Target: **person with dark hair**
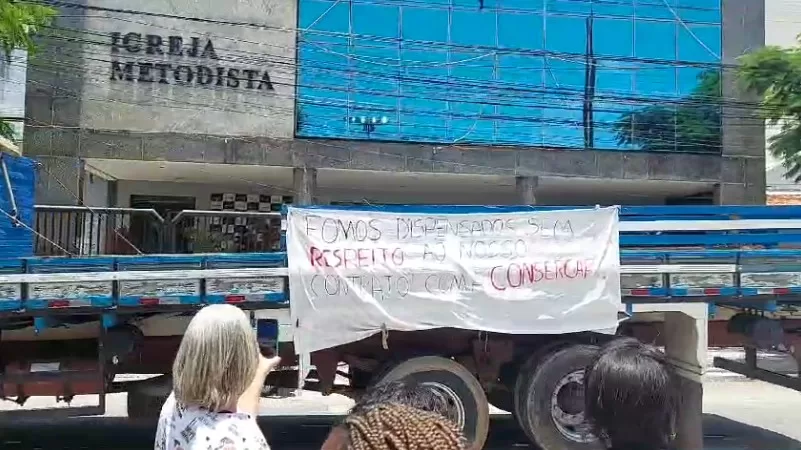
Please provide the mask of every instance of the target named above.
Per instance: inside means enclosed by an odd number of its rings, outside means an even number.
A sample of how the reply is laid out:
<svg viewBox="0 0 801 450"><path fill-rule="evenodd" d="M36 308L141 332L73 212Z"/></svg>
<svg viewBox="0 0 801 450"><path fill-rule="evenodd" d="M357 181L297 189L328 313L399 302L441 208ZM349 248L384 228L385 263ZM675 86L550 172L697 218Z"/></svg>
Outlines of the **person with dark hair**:
<svg viewBox="0 0 801 450"><path fill-rule="evenodd" d="M605 442L610 450L662 450L667 448L675 437L675 431L680 403L679 381L674 370L666 360L664 353L633 338L624 338L615 340L605 345L587 368L584 380L587 417L592 424L596 435Z"/></svg>
<svg viewBox="0 0 801 450"><path fill-rule="evenodd" d="M432 390L424 385L413 385L400 381L380 384L367 391L351 410L341 425L334 428L322 446L323 450L465 450L466 442L456 423L448 418L450 412L447 403Z"/></svg>

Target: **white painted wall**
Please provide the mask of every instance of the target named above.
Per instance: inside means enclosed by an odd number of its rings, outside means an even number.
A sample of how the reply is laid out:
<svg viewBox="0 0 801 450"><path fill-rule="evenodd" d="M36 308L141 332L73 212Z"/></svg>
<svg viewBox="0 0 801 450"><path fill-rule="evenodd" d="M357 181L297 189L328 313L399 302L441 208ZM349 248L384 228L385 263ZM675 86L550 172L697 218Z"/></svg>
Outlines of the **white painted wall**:
<svg viewBox="0 0 801 450"><path fill-rule="evenodd" d="M801 3L797 0L765 0L765 45L787 47L799 45L798 37L801 32ZM770 150L766 148L766 169L769 173L772 169L780 170L781 162L770 154ZM783 180L779 183L773 182L768 176L768 189L777 188L783 185L795 185L791 180ZM766 139L775 134L779 129L768 126L766 130Z"/></svg>
<svg viewBox="0 0 801 450"><path fill-rule="evenodd" d="M25 116L26 74L28 57L26 51L14 50L8 59L4 57L0 58L0 116L10 122L16 131L15 139L21 143L23 131L23 120Z"/></svg>

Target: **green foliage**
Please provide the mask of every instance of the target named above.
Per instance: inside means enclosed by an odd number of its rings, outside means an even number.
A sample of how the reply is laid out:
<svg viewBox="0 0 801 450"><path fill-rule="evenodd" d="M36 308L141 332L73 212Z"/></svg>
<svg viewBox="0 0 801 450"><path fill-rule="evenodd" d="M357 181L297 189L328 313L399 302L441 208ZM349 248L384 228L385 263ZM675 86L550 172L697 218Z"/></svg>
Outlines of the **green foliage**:
<svg viewBox="0 0 801 450"><path fill-rule="evenodd" d="M53 8L30 2L9 0L0 0L0 48L8 61L13 50L18 49L26 50L30 56L37 50L34 40L35 34L51 23L56 12ZM15 139L14 128L6 121L0 120L0 136L10 139Z"/></svg>
<svg viewBox="0 0 801 450"><path fill-rule="evenodd" d="M0 0L0 46L7 58L14 49L24 49L30 54L35 53L36 47L33 36L52 22L55 12L54 8L31 2L8 0Z"/></svg>
<svg viewBox="0 0 801 450"><path fill-rule="evenodd" d="M697 85L691 94L684 98L672 101L667 101L623 114L613 125L619 144L636 146L645 151L662 152L666 151L699 152L719 152L721 148L721 78L719 70L709 70L699 74Z"/></svg>
<svg viewBox="0 0 801 450"><path fill-rule="evenodd" d="M10 140L14 140L15 136L14 128L11 124L5 121L0 121L0 136L1 136Z"/></svg>
<svg viewBox="0 0 801 450"><path fill-rule="evenodd" d="M743 56L738 71L738 79L745 88L756 93L761 97L759 112L769 125L778 127L778 133L768 139L769 148L772 154L781 160L786 171L786 176L793 178L795 182L801 181L801 49L797 47L784 49L772 45Z"/></svg>

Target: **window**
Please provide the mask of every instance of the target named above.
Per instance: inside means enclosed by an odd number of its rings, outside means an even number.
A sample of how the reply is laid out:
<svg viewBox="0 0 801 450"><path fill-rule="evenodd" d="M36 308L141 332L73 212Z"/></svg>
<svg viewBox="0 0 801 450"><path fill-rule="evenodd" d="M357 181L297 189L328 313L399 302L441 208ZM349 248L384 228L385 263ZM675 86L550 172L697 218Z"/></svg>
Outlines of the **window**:
<svg viewBox="0 0 801 450"><path fill-rule="evenodd" d="M481 8L476 0L432 0L424 2L334 2L330 0L299 0L299 28L310 27L299 35L298 62L299 136L367 138L362 127L347 125L346 117L358 114L387 116L389 123L370 133L369 138L447 144L452 142L578 148L588 147L626 151L720 151L720 95L721 15L720 0L484 0ZM592 30L592 47L588 47L588 30Z"/></svg>

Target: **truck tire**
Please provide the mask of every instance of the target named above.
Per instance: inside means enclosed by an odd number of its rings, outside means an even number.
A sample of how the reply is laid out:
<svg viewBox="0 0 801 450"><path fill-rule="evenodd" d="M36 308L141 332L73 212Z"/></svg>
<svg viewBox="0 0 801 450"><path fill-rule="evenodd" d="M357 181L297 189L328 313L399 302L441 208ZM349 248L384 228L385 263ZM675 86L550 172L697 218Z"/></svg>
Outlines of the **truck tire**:
<svg viewBox="0 0 801 450"><path fill-rule="evenodd" d="M422 356L405 360L396 365L383 374L378 383L402 380L427 385L438 394L443 396L454 409L454 420L461 425L465 436L470 443L470 449L481 450L486 440L489 427L489 410L487 398L481 385L474 375L463 366L453 360L437 356Z"/></svg>
<svg viewBox="0 0 801 450"><path fill-rule="evenodd" d="M140 421L154 421L158 419L161 409L171 392L172 386L172 378L168 375L164 375L133 384L127 394L127 414L129 419Z"/></svg>
<svg viewBox="0 0 801 450"><path fill-rule="evenodd" d="M558 347L525 365L519 375L515 393L515 402L516 416L519 424L529 440L543 450L597 450L599 440L590 432L590 428L584 416L584 405L583 384L584 370L598 350L596 346L584 345L572 345L565 347Z"/></svg>
<svg viewBox="0 0 801 450"><path fill-rule="evenodd" d="M527 400L528 395L526 392L529 382L536 368L540 363L542 359L563 348L573 345L572 341L556 340L536 348L526 361L523 362L518 369L513 386L512 393L513 397L512 402L513 415L521 428L525 428L524 424L527 419Z"/></svg>

